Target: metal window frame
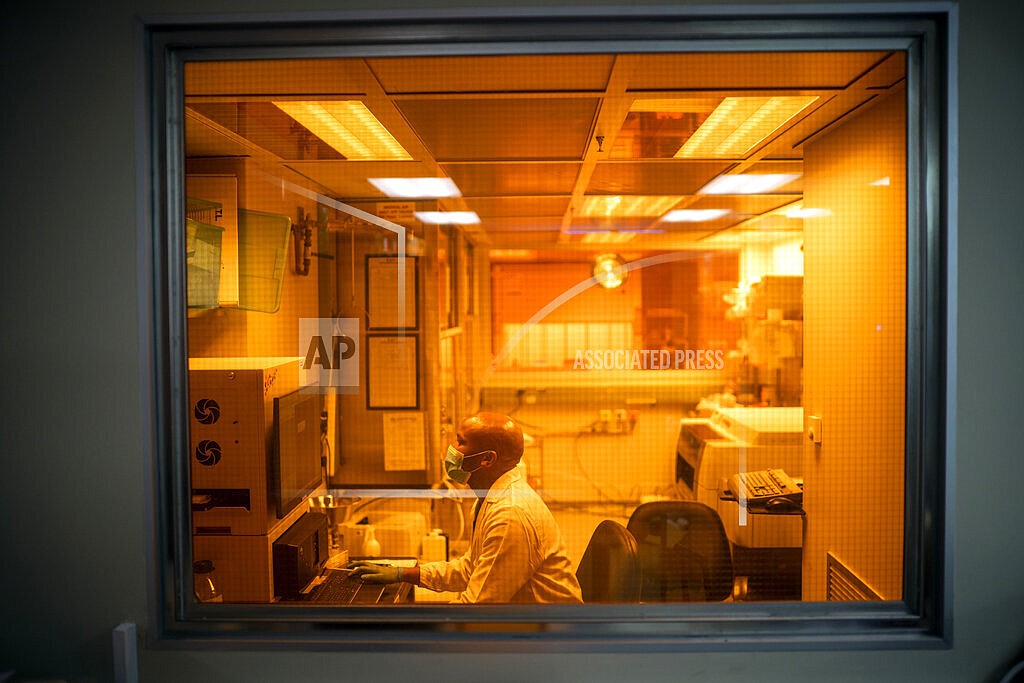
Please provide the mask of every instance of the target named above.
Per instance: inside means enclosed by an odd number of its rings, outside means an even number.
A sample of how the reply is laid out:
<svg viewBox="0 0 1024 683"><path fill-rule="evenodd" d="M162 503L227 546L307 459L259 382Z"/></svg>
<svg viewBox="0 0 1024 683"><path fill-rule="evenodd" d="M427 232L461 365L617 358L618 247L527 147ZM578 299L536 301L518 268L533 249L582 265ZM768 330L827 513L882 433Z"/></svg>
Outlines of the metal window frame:
<svg viewBox="0 0 1024 683"><path fill-rule="evenodd" d="M150 645L160 647L507 652L712 651L784 649L950 648L952 639L953 447L955 442L957 130L956 93L957 6L951 2L904 3L744 6L539 8L141 17L137 24L137 202L142 402L149 408L144 431L151 542L148 549ZM904 600L878 603L766 603L635 605L329 608L270 605L192 605L185 590L191 558L188 478L187 359L183 256L179 248L184 222L183 64L188 60L496 54L769 50L817 50L904 49L908 57L908 204L906 446Z"/></svg>

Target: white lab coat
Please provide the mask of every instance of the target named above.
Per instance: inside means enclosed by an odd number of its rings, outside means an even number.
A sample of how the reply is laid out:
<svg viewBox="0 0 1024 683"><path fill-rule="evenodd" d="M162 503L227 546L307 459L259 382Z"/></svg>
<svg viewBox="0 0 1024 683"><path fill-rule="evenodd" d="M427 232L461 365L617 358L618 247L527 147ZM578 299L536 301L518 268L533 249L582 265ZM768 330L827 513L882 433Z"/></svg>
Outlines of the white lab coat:
<svg viewBox="0 0 1024 683"><path fill-rule="evenodd" d="M498 478L474 511L476 519L468 553L452 561L426 563L420 566L420 585L433 590L459 592L453 603L582 603L582 594L568 557L560 530L551 513L541 498L525 481L521 469L517 467Z"/></svg>

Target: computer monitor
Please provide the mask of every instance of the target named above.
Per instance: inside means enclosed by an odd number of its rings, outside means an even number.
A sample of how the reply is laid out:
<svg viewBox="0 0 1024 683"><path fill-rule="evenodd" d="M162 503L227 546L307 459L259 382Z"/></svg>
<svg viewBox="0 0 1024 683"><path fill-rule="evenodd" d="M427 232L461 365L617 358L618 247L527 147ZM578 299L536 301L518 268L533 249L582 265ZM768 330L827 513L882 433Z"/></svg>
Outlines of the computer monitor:
<svg viewBox="0 0 1024 683"><path fill-rule="evenodd" d="M274 448L271 470L271 489L275 499L277 518L283 518L308 495L323 483L323 471L321 461L321 433L320 424L323 398L318 394L295 391L274 399Z"/></svg>

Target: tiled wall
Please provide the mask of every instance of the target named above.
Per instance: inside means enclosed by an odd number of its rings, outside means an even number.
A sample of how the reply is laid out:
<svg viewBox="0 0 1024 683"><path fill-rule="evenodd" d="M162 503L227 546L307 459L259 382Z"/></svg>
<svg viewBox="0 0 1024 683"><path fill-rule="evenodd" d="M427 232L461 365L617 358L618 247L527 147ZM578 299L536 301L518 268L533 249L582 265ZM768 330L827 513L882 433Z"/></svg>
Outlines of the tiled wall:
<svg viewBox="0 0 1024 683"><path fill-rule="evenodd" d="M805 444L805 507L807 514L803 582L805 599L824 600L826 554L829 550L886 599L901 598L904 506L904 413L906 309L905 108L900 94L891 96L805 149L805 206L829 209L830 216L805 220L804 358L804 415L822 417L823 444Z"/></svg>

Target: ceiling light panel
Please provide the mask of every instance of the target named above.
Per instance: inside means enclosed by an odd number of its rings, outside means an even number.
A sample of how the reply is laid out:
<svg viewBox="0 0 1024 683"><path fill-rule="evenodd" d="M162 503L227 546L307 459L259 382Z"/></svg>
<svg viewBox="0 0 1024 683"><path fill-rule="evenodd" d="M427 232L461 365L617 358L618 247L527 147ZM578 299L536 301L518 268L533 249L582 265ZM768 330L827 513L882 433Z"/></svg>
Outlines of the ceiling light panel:
<svg viewBox="0 0 1024 683"><path fill-rule="evenodd" d="M781 96L777 97L726 97L675 154L675 158L743 158L817 100L818 96Z"/></svg>
<svg viewBox="0 0 1024 683"><path fill-rule="evenodd" d="M461 194L458 188L450 178L428 177L417 177L415 178L368 178L369 182L386 195L395 198L419 198L423 199L459 197Z"/></svg>
<svg viewBox="0 0 1024 683"><path fill-rule="evenodd" d="M700 189L699 194L731 195L754 194L761 194L773 191L799 178L801 174L734 174L719 176Z"/></svg>
<svg viewBox="0 0 1024 683"><path fill-rule="evenodd" d="M831 211L826 208L805 207L799 206L786 211L784 215L788 218L798 218L800 219L826 217L831 215Z"/></svg>
<svg viewBox="0 0 1024 683"><path fill-rule="evenodd" d="M413 214L420 222L428 224L441 225L467 225L478 224L480 220L476 213L471 211L418 211Z"/></svg>
<svg viewBox="0 0 1024 683"><path fill-rule="evenodd" d="M655 217L660 216L673 207L681 200L682 196L657 196L607 195L585 197L579 216L583 217Z"/></svg>
<svg viewBox="0 0 1024 683"><path fill-rule="evenodd" d="M411 156L362 102L354 100L340 101L276 101L272 103L286 113L319 138L350 160L412 160Z"/></svg>
<svg viewBox="0 0 1024 683"><path fill-rule="evenodd" d="M723 217L732 212L728 209L682 209L670 211L662 217L662 221L667 222L703 222L715 220Z"/></svg>

